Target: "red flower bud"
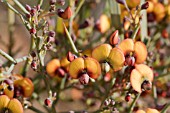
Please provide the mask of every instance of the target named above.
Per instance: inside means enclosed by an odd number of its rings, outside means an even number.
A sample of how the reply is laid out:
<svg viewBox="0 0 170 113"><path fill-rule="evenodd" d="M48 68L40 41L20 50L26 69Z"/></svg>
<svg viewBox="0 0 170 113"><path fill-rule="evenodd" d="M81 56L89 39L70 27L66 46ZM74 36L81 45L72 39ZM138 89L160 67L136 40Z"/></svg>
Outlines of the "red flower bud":
<svg viewBox="0 0 170 113"><path fill-rule="evenodd" d="M26 4L25 8L29 13L31 10L31 9L30 5Z"/></svg>
<svg viewBox="0 0 170 113"><path fill-rule="evenodd" d="M118 35L119 33L119 31L117 30L111 35L110 40L110 44L113 45L117 45L118 44L120 39Z"/></svg>
<svg viewBox="0 0 170 113"><path fill-rule="evenodd" d="M49 107L52 105L52 100L49 98L48 98L44 100L44 104Z"/></svg>
<svg viewBox="0 0 170 113"><path fill-rule="evenodd" d="M131 100L131 94L129 93L127 93L125 97L125 101L128 102Z"/></svg>

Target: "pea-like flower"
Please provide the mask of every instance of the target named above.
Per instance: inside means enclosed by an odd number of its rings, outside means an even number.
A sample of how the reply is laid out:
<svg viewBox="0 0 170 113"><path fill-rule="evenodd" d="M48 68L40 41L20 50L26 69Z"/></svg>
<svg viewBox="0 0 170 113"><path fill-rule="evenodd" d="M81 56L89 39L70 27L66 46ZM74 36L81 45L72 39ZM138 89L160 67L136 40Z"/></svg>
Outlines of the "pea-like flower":
<svg viewBox="0 0 170 113"><path fill-rule="evenodd" d="M140 41L136 41L135 43L132 39L126 39L122 41L118 46L118 48L120 48L123 52L125 56L126 60L125 59L125 64L130 65L132 65L133 67L134 63L137 64L139 64L143 63L146 59L147 55L147 49L144 43Z"/></svg>
<svg viewBox="0 0 170 113"><path fill-rule="evenodd" d="M135 113L160 113L158 110L150 108L148 108L147 107L146 112L143 110L139 110Z"/></svg>
<svg viewBox="0 0 170 113"><path fill-rule="evenodd" d="M151 86L151 83L153 80L154 75L153 77L153 70L152 72L151 68L144 64L138 64L138 65L136 64L134 69L132 71L130 77L130 81L132 86L134 90L140 93L143 91L141 90L149 90Z"/></svg>
<svg viewBox="0 0 170 113"><path fill-rule="evenodd" d="M49 62L48 63L46 67L46 70L48 74L52 77L54 77L59 80L60 80L61 77L64 77L65 73L68 71L69 63L70 63L67 59L66 57L62 58L61 60L57 59L54 59Z"/></svg>
<svg viewBox="0 0 170 113"><path fill-rule="evenodd" d="M92 57L94 58L101 63L108 63L114 71L118 71L118 70L122 69L122 68L124 65L125 58L123 52L118 48L117 47L113 48L112 49L111 45L107 44L102 44L98 46L92 51Z"/></svg>
<svg viewBox="0 0 170 113"><path fill-rule="evenodd" d="M84 58L80 57L78 58L77 58L70 63L69 69L69 73L71 77L75 79L79 78L80 80L80 82L87 84L86 82L88 82L89 77L94 78L92 79L97 79L101 73L101 68L99 62L93 58L89 57Z"/></svg>
<svg viewBox="0 0 170 113"><path fill-rule="evenodd" d="M1 95L0 98L0 113L8 113L6 112L13 113L23 113L23 108L20 102L19 100L18 102L18 100L14 98L10 100L8 96L4 95Z"/></svg>
<svg viewBox="0 0 170 113"><path fill-rule="evenodd" d="M34 90L34 86L31 80L30 79L25 77L24 79L20 74L21 77L17 80L14 81L14 96L16 97L21 96L26 97L30 97L32 94Z"/></svg>

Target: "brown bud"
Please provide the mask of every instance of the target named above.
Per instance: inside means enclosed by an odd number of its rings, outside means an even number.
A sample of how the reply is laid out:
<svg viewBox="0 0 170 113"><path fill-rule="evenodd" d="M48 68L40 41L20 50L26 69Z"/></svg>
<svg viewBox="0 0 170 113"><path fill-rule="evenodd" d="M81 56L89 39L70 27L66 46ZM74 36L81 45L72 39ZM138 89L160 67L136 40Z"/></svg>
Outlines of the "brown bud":
<svg viewBox="0 0 170 113"><path fill-rule="evenodd" d="M79 82L84 85L88 84L89 82L90 77L89 76L88 74L81 74L81 76L79 78Z"/></svg>
<svg viewBox="0 0 170 113"><path fill-rule="evenodd" d="M110 44L115 46L116 45L118 44L120 39L118 35L119 33L119 31L117 30L111 35L110 40Z"/></svg>
<svg viewBox="0 0 170 113"><path fill-rule="evenodd" d="M63 11L62 9L58 9L58 16L59 16L64 19L69 19L72 15L72 11L70 7L69 6Z"/></svg>
<svg viewBox="0 0 170 113"><path fill-rule="evenodd" d="M150 91L152 87L152 83L150 81L146 80L142 83L142 86L141 86L143 90L148 91L149 89Z"/></svg>
<svg viewBox="0 0 170 113"><path fill-rule="evenodd" d="M116 2L121 4L124 5L126 4L126 1L124 0L116 0Z"/></svg>
<svg viewBox="0 0 170 113"><path fill-rule="evenodd" d="M144 2L146 3L142 4L141 9L147 9L149 7L149 3L148 2Z"/></svg>

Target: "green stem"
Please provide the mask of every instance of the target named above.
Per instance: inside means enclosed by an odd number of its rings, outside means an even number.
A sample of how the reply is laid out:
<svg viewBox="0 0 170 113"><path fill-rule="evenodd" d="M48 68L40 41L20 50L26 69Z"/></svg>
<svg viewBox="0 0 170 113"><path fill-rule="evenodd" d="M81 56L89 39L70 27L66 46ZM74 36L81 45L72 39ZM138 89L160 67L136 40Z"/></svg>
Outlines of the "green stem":
<svg viewBox="0 0 170 113"><path fill-rule="evenodd" d="M157 104L157 90L155 85L153 83L153 86L152 91L153 89L152 93L153 91L153 96L155 104L156 106Z"/></svg>
<svg viewBox="0 0 170 113"><path fill-rule="evenodd" d="M140 25L137 25L134 30L133 34L132 35L132 39L135 40L135 39L140 27Z"/></svg>
<svg viewBox="0 0 170 113"><path fill-rule="evenodd" d="M134 99L128 111L128 113L132 113L136 103L140 96L140 93L138 93L136 97Z"/></svg>
<svg viewBox="0 0 170 113"><path fill-rule="evenodd" d="M21 3L17 0L13 0L16 5L26 14L30 14L29 13Z"/></svg>
<svg viewBox="0 0 170 113"><path fill-rule="evenodd" d="M9 55L0 49L0 54L4 57L10 61L15 64L18 63L14 60L16 59L14 59Z"/></svg>
<svg viewBox="0 0 170 113"><path fill-rule="evenodd" d="M82 6L85 1L86 0L81 0L77 8L76 9L75 13L71 16L69 23L69 33L72 34L72 24L74 19L78 13Z"/></svg>
<svg viewBox="0 0 170 113"><path fill-rule="evenodd" d="M64 23L63 23L66 34L69 41L74 52L78 54L78 51L69 33Z"/></svg>
<svg viewBox="0 0 170 113"><path fill-rule="evenodd" d="M41 7L43 3L44 0L39 0L38 3L40 6Z"/></svg>
<svg viewBox="0 0 170 113"><path fill-rule="evenodd" d="M165 104L167 105L162 109L160 113L166 113L166 112L170 106L170 103L167 103L169 104Z"/></svg>

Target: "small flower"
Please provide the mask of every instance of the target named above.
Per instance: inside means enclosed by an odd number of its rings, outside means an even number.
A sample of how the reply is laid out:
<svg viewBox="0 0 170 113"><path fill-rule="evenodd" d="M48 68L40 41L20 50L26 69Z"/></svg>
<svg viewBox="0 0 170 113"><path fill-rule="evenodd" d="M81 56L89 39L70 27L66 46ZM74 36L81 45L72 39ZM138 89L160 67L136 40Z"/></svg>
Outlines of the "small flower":
<svg viewBox="0 0 170 113"><path fill-rule="evenodd" d="M69 69L69 73L71 77L75 79L80 77L85 74L86 74L90 77L94 79L97 79L101 73L101 70L100 65L97 60L94 60L96 59L89 57L83 58L79 57L81 58L78 58L74 60L70 63Z"/></svg>
<svg viewBox="0 0 170 113"><path fill-rule="evenodd" d="M32 82L29 78L26 78L20 77L20 79L14 81L14 96L19 97L17 96L30 97L31 96L34 90L34 86Z"/></svg>
<svg viewBox="0 0 170 113"><path fill-rule="evenodd" d="M102 33L104 33L110 29L110 21L109 17L104 14L102 14L99 19L96 23L95 27Z"/></svg>
<svg viewBox="0 0 170 113"><path fill-rule="evenodd" d="M10 100L8 96L4 95L1 95L0 98L0 112L3 113L9 112L14 113L23 113L23 108L20 102L16 99L15 98Z"/></svg>
<svg viewBox="0 0 170 113"><path fill-rule="evenodd" d="M69 64L70 63L67 59L66 57L65 57L60 60L58 59L54 59L49 62L48 63L46 67L46 70L48 74L52 77L54 77L59 80L60 80L62 76L63 78L65 74L68 70Z"/></svg>
<svg viewBox="0 0 170 113"><path fill-rule="evenodd" d="M161 113L157 110L152 108L148 108L147 107L146 112L143 110L139 110L135 113Z"/></svg>
<svg viewBox="0 0 170 113"><path fill-rule="evenodd" d="M146 84L143 82L148 81L149 83L153 81L153 76L154 78L153 73L153 71L148 66L144 64L138 64L138 65L136 64L134 69L132 71L130 75L130 81L132 86L134 90L140 93L142 92L142 84Z"/></svg>
<svg viewBox="0 0 170 113"><path fill-rule="evenodd" d="M117 47L113 48L112 49L111 45L107 44L104 44L100 45L93 50L92 53L92 57L94 58L101 63L103 63L107 62L111 67L114 71L118 71L119 70L123 67L125 59L123 52L118 48Z"/></svg>
<svg viewBox="0 0 170 113"><path fill-rule="evenodd" d="M138 64L142 63L146 60L147 54L147 49L144 43L140 41L135 42L131 39L126 39L122 41L118 46L118 48L120 48L123 52L126 58L133 57L135 58L135 63Z"/></svg>

